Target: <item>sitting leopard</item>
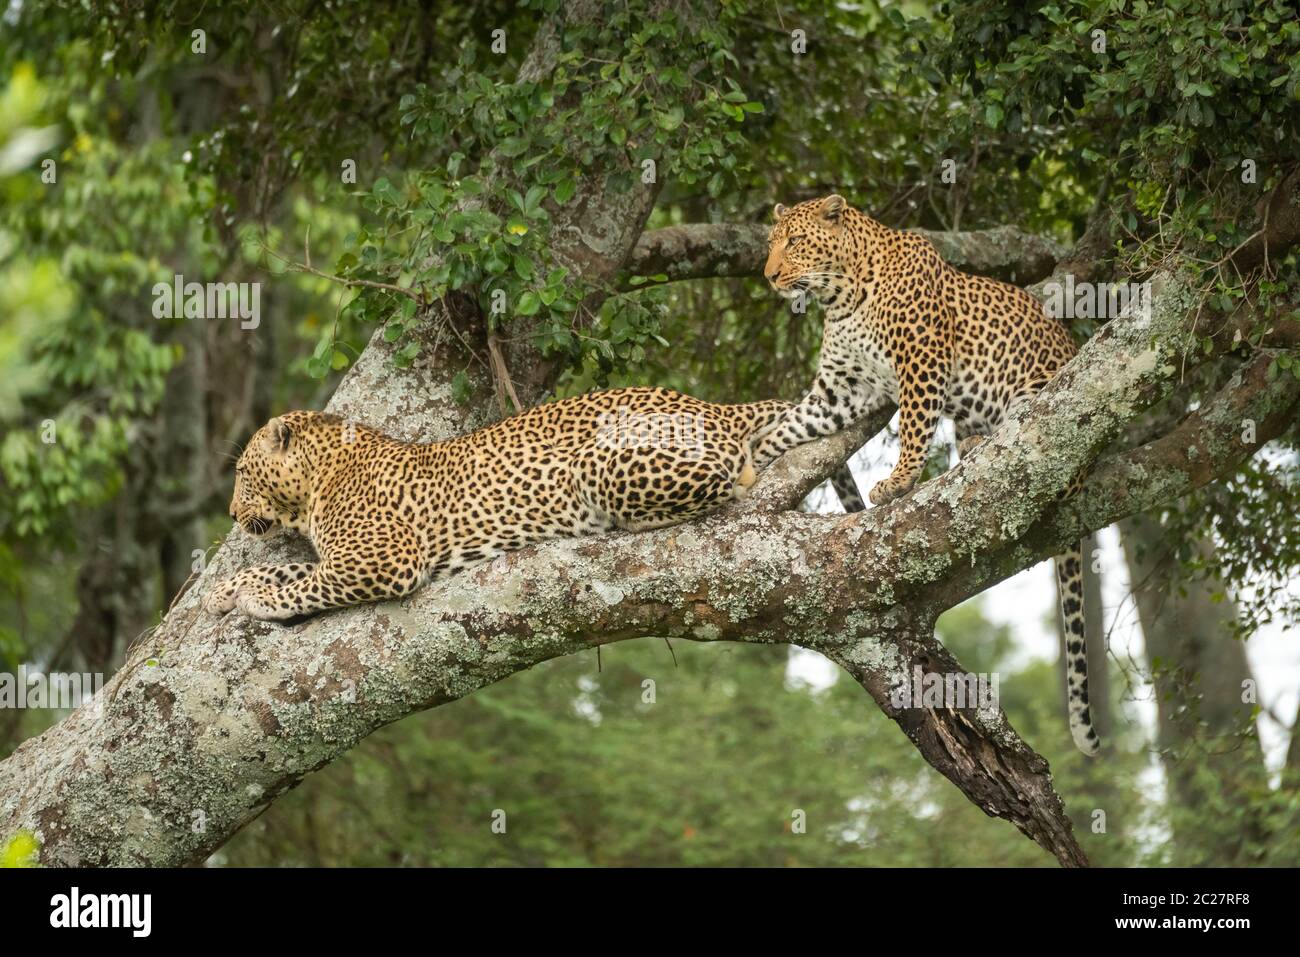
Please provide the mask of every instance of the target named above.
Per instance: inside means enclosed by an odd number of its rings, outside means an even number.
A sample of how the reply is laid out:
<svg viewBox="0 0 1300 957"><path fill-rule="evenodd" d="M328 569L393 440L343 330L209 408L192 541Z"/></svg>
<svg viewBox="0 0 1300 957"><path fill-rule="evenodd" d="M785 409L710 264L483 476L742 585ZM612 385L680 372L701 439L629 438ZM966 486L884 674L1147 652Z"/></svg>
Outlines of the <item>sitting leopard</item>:
<svg viewBox="0 0 1300 957"><path fill-rule="evenodd" d="M527 544L618 529L649 530L683 522L741 496L756 479L752 448L790 405L777 401L730 405L713 404L664 389L634 388L593 393L545 404L473 432L432 444L407 443L329 414L297 410L272 419L255 434L238 459L230 514L250 536L262 537L284 526L307 534L320 562L251 567L215 587L204 599L204 608L219 615L236 608L255 619L288 621L338 606L403 597L425 584ZM847 509L864 508L845 469L835 483Z"/></svg>
<svg viewBox="0 0 1300 957"><path fill-rule="evenodd" d="M922 471L941 414L953 419L962 457L1034 395L1076 354L1076 347L1064 325L1046 315L1043 305L1026 291L1003 282L962 273L945 263L925 237L888 228L848 205L840 195L833 195L788 207L776 205L764 276L781 296L792 299L808 294L823 306L825 322L818 368L810 391L757 446L754 462L759 469L790 447L834 432L894 401L899 407L900 455L892 474L870 489L870 502L881 506L908 492ZM1096 754L1099 744L1089 714L1080 550L1076 545L1056 558L1066 639L1070 729L1076 745L1086 754Z"/></svg>

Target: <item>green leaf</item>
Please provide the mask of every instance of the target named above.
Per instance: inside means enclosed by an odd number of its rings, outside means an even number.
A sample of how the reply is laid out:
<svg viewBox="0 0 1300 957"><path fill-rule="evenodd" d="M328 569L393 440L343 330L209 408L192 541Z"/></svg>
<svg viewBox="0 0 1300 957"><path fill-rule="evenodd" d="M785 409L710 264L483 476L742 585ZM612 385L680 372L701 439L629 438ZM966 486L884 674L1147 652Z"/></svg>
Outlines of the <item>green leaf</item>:
<svg viewBox="0 0 1300 957"><path fill-rule="evenodd" d="M659 111L654 114L655 123L662 129L669 132L676 130L681 126L684 120L684 110L681 106L676 106L667 111Z"/></svg>
<svg viewBox="0 0 1300 957"><path fill-rule="evenodd" d="M515 311L518 315L527 316L535 315L539 310L542 304L539 296L534 292L530 290L525 292L521 295Z"/></svg>
<svg viewBox="0 0 1300 957"><path fill-rule="evenodd" d="M372 187L372 195L381 202L388 205L401 205L401 195L387 177L380 177Z"/></svg>
<svg viewBox="0 0 1300 957"><path fill-rule="evenodd" d="M418 356L420 349L420 345L418 341L412 341L401 349L393 356L393 363L399 367L404 367L409 366L414 359Z"/></svg>
<svg viewBox="0 0 1300 957"><path fill-rule="evenodd" d="M454 400L458 403L463 405L468 404L473 390L472 385L466 373L462 370L456 374L451 384Z"/></svg>
<svg viewBox="0 0 1300 957"><path fill-rule="evenodd" d="M521 137L508 137L497 144L497 150L507 157L512 158L519 156L528 149L530 142L527 138Z"/></svg>

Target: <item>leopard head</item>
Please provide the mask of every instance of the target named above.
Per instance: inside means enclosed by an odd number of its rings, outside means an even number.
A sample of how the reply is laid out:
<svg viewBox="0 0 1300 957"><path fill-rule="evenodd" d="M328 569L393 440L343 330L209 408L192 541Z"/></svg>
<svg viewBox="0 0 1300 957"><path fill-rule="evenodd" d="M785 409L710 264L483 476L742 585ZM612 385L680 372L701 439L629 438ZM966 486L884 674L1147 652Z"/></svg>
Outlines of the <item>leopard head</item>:
<svg viewBox="0 0 1300 957"><path fill-rule="evenodd" d="M777 204L774 208L774 224L769 235L769 251L763 274L777 293L787 299L793 299L803 293L820 299L839 286L850 267L844 224L845 212L849 207L842 195L834 194L823 198L806 201L793 207Z"/></svg>
<svg viewBox="0 0 1300 957"><path fill-rule="evenodd" d="M312 470L308 452L309 442L303 441L311 413L294 412L273 418L255 433L242 452L236 464L234 488L229 510L230 515L249 535L263 537L282 527L305 528L312 480Z"/></svg>

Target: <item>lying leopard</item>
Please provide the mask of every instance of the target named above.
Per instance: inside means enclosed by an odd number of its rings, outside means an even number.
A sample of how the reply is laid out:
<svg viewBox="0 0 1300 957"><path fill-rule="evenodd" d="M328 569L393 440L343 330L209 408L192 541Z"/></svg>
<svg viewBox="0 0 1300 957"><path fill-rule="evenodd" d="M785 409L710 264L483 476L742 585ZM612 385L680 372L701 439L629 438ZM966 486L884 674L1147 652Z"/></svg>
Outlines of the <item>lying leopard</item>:
<svg viewBox="0 0 1300 957"><path fill-rule="evenodd" d="M425 584L531 543L621 529L638 532L684 522L741 496L756 480L752 448L790 406L785 402L717 405L664 389L636 388L593 393L542 405L465 435L430 444L407 443L329 414L297 410L272 419L255 434L238 459L230 514L250 536L264 536L282 527L306 533L320 558L319 562L251 567L215 587L203 600L206 610L221 615L235 608L259 620L291 620L340 606L403 597ZM848 509L864 508L850 477L841 472L835 484Z"/></svg>
<svg viewBox="0 0 1300 957"><path fill-rule="evenodd" d="M825 323L818 368L810 391L761 441L754 456L759 469L792 446L835 432L893 401L899 406L900 455L892 474L870 489L870 502L881 506L909 492L922 470L941 415L953 419L962 457L1028 401L1077 353L1066 327L1046 314L1042 304L1022 289L992 279L965 274L947 265L925 237L888 228L849 206L841 196L833 195L787 208L777 204L764 275L784 298L810 296L822 304ZM1100 748L1089 714L1080 549L1076 545L1056 558L1066 636L1069 723L1076 746L1089 755Z"/></svg>

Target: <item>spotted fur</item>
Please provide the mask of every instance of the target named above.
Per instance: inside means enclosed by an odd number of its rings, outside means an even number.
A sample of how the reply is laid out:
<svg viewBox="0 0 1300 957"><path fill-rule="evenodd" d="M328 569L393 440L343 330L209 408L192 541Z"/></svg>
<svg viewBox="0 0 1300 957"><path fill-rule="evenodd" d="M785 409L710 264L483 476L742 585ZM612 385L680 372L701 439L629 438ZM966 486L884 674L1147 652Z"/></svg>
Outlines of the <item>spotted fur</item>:
<svg viewBox="0 0 1300 957"><path fill-rule="evenodd" d="M315 547L319 562L246 568L208 593L204 607L220 615L234 608L262 620L290 620L339 606L402 597L427 583L531 543L621 529L638 532L683 522L741 496L756 479L752 446L791 406L777 401L732 405L713 404L663 389L638 388L599 392L542 405L495 424L441 443L403 443L368 427L322 413L298 411L273 418L254 435L238 460L230 514L248 533L258 537L287 526L305 533Z"/></svg>
<svg viewBox="0 0 1300 957"><path fill-rule="evenodd" d="M927 238L885 227L833 195L788 208L777 204L764 275L784 298L811 297L822 304L825 320L819 364L811 390L758 444L755 463L761 468L789 447L832 433L894 401L899 407L900 455L893 472L869 491L870 502L881 506L910 491L922 470L941 415L953 419L962 458L1036 394L1077 351L1064 325L1048 317L1038 300L1014 285L960 272L944 262ZM1076 545L1056 559L1066 633L1070 729L1078 748L1091 755L1100 747L1089 714L1080 550Z"/></svg>

